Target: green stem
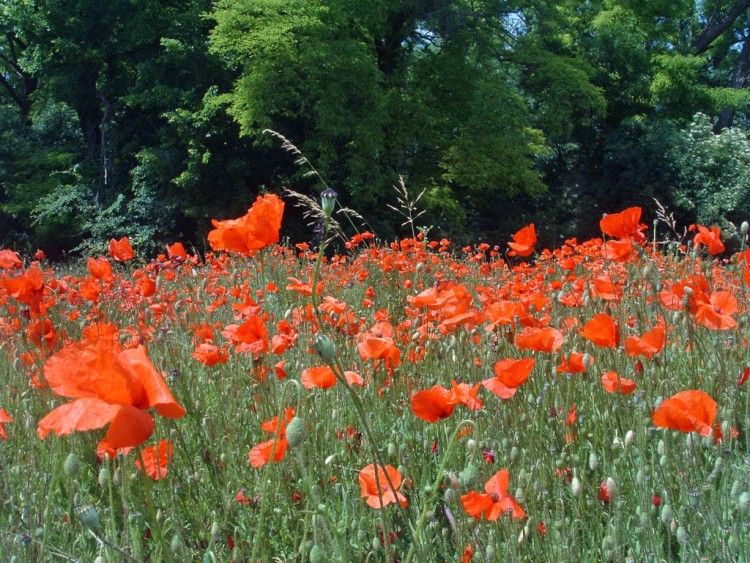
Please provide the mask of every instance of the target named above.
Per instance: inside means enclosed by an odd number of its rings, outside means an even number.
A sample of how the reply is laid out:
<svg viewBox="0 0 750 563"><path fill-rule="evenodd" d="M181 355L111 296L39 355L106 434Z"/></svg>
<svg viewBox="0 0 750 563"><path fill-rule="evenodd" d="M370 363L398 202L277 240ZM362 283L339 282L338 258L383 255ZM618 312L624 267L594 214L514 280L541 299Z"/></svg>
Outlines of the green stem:
<svg viewBox="0 0 750 563"><path fill-rule="evenodd" d="M405 563L410 563L414 556L416 544L421 540L420 535L432 502L436 496L452 450L455 443L456 443L459 431L467 424L475 426L474 422L469 420L462 420L452 434L441 464L433 487L425 501L417 526L413 533L412 542L406 558Z"/></svg>

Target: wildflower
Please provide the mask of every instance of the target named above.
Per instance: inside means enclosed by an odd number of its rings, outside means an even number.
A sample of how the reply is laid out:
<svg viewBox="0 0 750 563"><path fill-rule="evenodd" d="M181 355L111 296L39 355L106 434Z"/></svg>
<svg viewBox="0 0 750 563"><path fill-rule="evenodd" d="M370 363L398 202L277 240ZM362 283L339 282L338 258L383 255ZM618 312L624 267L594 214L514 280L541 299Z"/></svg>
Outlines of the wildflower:
<svg viewBox="0 0 750 563"><path fill-rule="evenodd" d="M124 237L118 240L110 239L108 246L108 252L111 257L118 262L122 262L131 260L135 257L134 252L127 237Z"/></svg>
<svg viewBox="0 0 750 563"><path fill-rule="evenodd" d="M717 404L706 392L699 390L687 390L678 393L662 402L660 406L653 412L653 422L655 426L677 430L684 432L697 432L702 436L710 436L712 432L712 427L717 411Z"/></svg>
<svg viewBox="0 0 750 563"><path fill-rule="evenodd" d="M218 251L223 250L243 254L266 247L279 241L279 232L284 209L284 202L273 193L258 197L246 214L241 218L222 221L212 220L215 229L209 232L208 240L213 250Z"/></svg>
<svg viewBox="0 0 750 563"><path fill-rule="evenodd" d="M518 387L524 383L534 368L535 362L534 358L529 358L517 359L510 358L499 361L495 363L493 369L496 375L495 377L482 381L482 385L502 399L510 399L516 392Z"/></svg>
<svg viewBox="0 0 750 563"><path fill-rule="evenodd" d="M645 333L640 337L634 336L628 337L625 342L626 353L631 356L642 355L649 359L663 348L666 338L666 330L664 324L657 324L655 327Z"/></svg>
<svg viewBox="0 0 750 563"><path fill-rule="evenodd" d="M286 408L283 421L279 423L279 416L275 417L261 425L261 429L270 434L274 435L274 438L253 447L250 452L248 457L251 464L254 468L259 468L271 461L277 462L284 459L288 445L286 437L286 425L291 421L295 414L294 408Z"/></svg>
<svg viewBox="0 0 750 563"><path fill-rule="evenodd" d="M641 207L632 207L620 212L606 215L600 220L600 227L603 233L610 237L621 239L631 238L639 242L645 241L645 236L642 232L647 226L640 223L642 211Z"/></svg>
<svg viewBox="0 0 750 563"><path fill-rule="evenodd" d="M479 410L482 406L482 401L476 397L480 384L472 386L466 383L458 384L452 380L452 390L448 390L438 384L430 389L419 391L413 395L411 401L412 411L417 417L432 423L450 416L457 404L463 404L474 410Z"/></svg>
<svg viewBox="0 0 750 563"><path fill-rule="evenodd" d="M701 299L698 304L695 316L698 323L711 329L718 330L727 330L737 327L737 322L732 315L738 310L737 300L731 292L727 291L718 291L711 294L707 300Z"/></svg>
<svg viewBox="0 0 750 563"><path fill-rule="evenodd" d="M227 362L228 358L227 354L212 343L205 342L198 345L192 354L192 358L193 358L202 364L209 367L219 363L224 364Z"/></svg>
<svg viewBox="0 0 750 563"><path fill-rule="evenodd" d="M140 452L145 466L146 473L152 480L160 480L167 476L167 465L171 462L173 455L173 444L167 440L160 440L157 447L152 445L145 448ZM143 469L142 465L140 460L136 460L135 464L139 469Z"/></svg>
<svg viewBox="0 0 750 563"><path fill-rule="evenodd" d="M539 328L535 327L527 327L516 335L516 345L519 350L525 350L527 349L539 352L553 352L559 349L563 343L563 335L557 329L550 327Z"/></svg>
<svg viewBox="0 0 750 563"><path fill-rule="evenodd" d="M525 257L529 256L533 253L537 238L534 224L533 223L516 232L512 237L514 242L509 242L508 245L511 249L509 255L514 256Z"/></svg>
<svg viewBox="0 0 750 563"><path fill-rule="evenodd" d="M693 231L697 230L698 234L694 237L693 242L696 246L701 245L706 246L710 255L715 255L720 254L725 251L725 247L721 241L720 227L714 226L709 229L701 225L691 225L688 230Z"/></svg>
<svg viewBox="0 0 750 563"><path fill-rule="evenodd" d="M586 323L580 333L584 337L600 347L608 347L615 348L619 343L619 332L616 321L611 317L605 313L599 313Z"/></svg>
<svg viewBox="0 0 750 563"><path fill-rule="evenodd" d="M171 245L166 245L167 254L170 260L181 261L187 261L187 253L182 243L177 242Z"/></svg>
<svg viewBox="0 0 750 563"><path fill-rule="evenodd" d="M602 383L606 391L610 393L618 393L624 395L632 393L636 388L636 383L630 380L621 377L614 371L608 371L601 376Z"/></svg>
<svg viewBox="0 0 750 563"><path fill-rule="evenodd" d="M377 465L377 472L374 464L370 464L360 471L358 479L361 489L361 496L366 499L366 503L371 507L376 509L380 509L392 503L398 502L403 506L407 506L407 499L402 493L398 491L402 482L402 477L399 471L394 468L390 465L386 465L385 470ZM393 490L390 486L388 478L393 486Z"/></svg>
<svg viewBox="0 0 750 563"><path fill-rule="evenodd" d="M0 269L20 269L23 265L22 261L17 253L9 249L0 249Z"/></svg>
<svg viewBox="0 0 750 563"><path fill-rule="evenodd" d="M0 409L0 436L3 440L7 440L7 434L4 428L3 424L9 423L13 421L13 419L5 409Z"/></svg>
<svg viewBox="0 0 750 563"><path fill-rule="evenodd" d="M43 440L50 431L60 435L101 428L110 424L105 439L108 445L115 449L140 445L154 432L154 419L147 411L153 407L162 416L177 418L184 416L185 410L173 397L160 374L148 358L145 348L141 345L131 349L122 349L116 339L104 337L86 340L68 345L50 358L44 367L45 379L55 394L76 399L58 407L38 422L37 433Z"/></svg>
<svg viewBox="0 0 750 563"><path fill-rule="evenodd" d="M525 518L525 512L512 496L506 494L509 483L509 473L507 469L501 469L485 483L485 495L472 491L461 497L462 504L468 514L478 519L484 516L485 520L492 521L498 519L503 513L510 512L513 518Z"/></svg>

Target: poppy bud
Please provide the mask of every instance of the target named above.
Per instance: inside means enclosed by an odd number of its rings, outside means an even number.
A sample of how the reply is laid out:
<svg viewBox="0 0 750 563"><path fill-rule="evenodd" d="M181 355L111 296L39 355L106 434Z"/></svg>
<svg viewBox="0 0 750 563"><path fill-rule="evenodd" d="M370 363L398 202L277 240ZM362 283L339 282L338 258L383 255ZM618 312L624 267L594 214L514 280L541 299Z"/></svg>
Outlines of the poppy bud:
<svg viewBox="0 0 750 563"><path fill-rule="evenodd" d="M592 452L589 457L589 467L591 471L596 471L599 465L599 461L598 456L594 453Z"/></svg>
<svg viewBox="0 0 750 563"><path fill-rule="evenodd" d="M478 477L478 468L473 464L469 463L459 474L459 483L461 487L465 489L469 489L473 487Z"/></svg>
<svg viewBox="0 0 750 563"><path fill-rule="evenodd" d="M734 480L732 484L730 491L730 495L732 498L736 498L740 495L741 491L742 484L738 480Z"/></svg>
<svg viewBox="0 0 750 563"><path fill-rule="evenodd" d="M76 454L71 452L69 453L64 462L64 470L67 475L72 478L76 476L79 473L81 466L80 462Z"/></svg>
<svg viewBox="0 0 750 563"><path fill-rule="evenodd" d="M286 433L287 442L291 448L296 448L300 446L305 442L307 435L306 426L304 420L297 416L294 416L287 426Z"/></svg>
<svg viewBox="0 0 750 563"><path fill-rule="evenodd" d="M98 477L98 481L99 485L103 488L108 488L111 483L111 477L110 472L108 467L102 466L99 471Z"/></svg>
<svg viewBox="0 0 750 563"><path fill-rule="evenodd" d="M320 195L321 199L321 207L326 217L330 217L334 209L336 201L337 194L334 190L330 188L326 188Z"/></svg>
<svg viewBox="0 0 750 563"><path fill-rule="evenodd" d="M749 230L750 230L750 225L747 221L743 221L740 227L740 231L742 235L747 235Z"/></svg>
<svg viewBox="0 0 750 563"><path fill-rule="evenodd" d="M633 442L635 435L635 434L632 430L628 430L626 433L624 441L625 446L629 446Z"/></svg>
<svg viewBox="0 0 750 563"><path fill-rule="evenodd" d="M182 552L183 548L183 543L182 539L179 534L175 534L172 538L170 545L170 549L173 553L178 554Z"/></svg>
<svg viewBox="0 0 750 563"><path fill-rule="evenodd" d="M79 518L86 527L93 532L97 533L100 529L98 514L94 507L89 505L78 507L76 511Z"/></svg>
<svg viewBox="0 0 750 563"><path fill-rule="evenodd" d="M672 520L673 514L670 504L664 504L662 508L660 517L662 522L665 524Z"/></svg>
<svg viewBox="0 0 750 563"><path fill-rule="evenodd" d="M211 529L211 538L214 543L218 542L221 536L221 529L218 523L219 522L214 521L212 524Z"/></svg>
<svg viewBox="0 0 750 563"><path fill-rule="evenodd" d="M317 332L313 340L313 347L315 351L322 360L328 364L332 364L334 362L336 354L336 349L335 345L329 336Z"/></svg>
<svg viewBox="0 0 750 563"><path fill-rule="evenodd" d="M607 490L610 496L610 498L613 498L617 496L618 492L618 488L614 479L610 477L608 477L606 481Z"/></svg>

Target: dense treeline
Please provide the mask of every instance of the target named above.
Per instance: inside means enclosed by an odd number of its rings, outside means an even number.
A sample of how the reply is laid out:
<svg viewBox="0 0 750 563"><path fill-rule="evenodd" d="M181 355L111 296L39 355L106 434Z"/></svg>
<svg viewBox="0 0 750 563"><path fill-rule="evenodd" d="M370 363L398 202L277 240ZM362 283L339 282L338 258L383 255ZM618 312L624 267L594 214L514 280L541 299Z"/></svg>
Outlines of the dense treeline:
<svg viewBox="0 0 750 563"><path fill-rule="evenodd" d="M273 129L293 141L338 194L342 203L358 211L381 238L399 234L402 218L388 208L401 175L412 197L423 192L421 222L458 240L500 242L532 218L548 245L563 236L594 234L601 213L637 203L653 210L655 197L683 224L698 222L730 225L750 217L750 143L748 139L750 52L750 0L650 0L564 0L559 2L503 0L214 0L0 0L0 244L23 250L41 247L52 253L98 251L105 240L126 235L145 251L177 239L201 241L213 218L237 217L259 193L287 186L312 196L321 188L266 129ZM285 230L303 239L312 233L291 216Z"/></svg>

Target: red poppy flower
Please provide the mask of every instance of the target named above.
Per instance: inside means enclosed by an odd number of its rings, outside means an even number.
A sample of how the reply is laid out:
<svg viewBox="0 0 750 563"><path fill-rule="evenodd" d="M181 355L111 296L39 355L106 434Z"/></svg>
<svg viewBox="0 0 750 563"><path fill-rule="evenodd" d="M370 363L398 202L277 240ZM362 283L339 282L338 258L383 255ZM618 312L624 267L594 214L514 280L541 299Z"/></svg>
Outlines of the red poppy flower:
<svg viewBox="0 0 750 563"><path fill-rule="evenodd" d="M598 496L598 500L605 503L609 503L611 499L608 489L606 481L603 481L600 486Z"/></svg>
<svg viewBox="0 0 750 563"><path fill-rule="evenodd" d="M0 269L20 269L23 265L22 261L17 253L9 249L0 249Z"/></svg>
<svg viewBox="0 0 750 563"><path fill-rule="evenodd" d="M492 378L482 381L482 385L502 399L510 399L516 392L518 387L524 383L533 370L536 361L532 358L515 359L510 358L496 362L493 367L496 376Z"/></svg>
<svg viewBox="0 0 750 563"><path fill-rule="evenodd" d="M171 260L186 261L187 259L187 253L184 246L181 242L177 242L171 245L166 245L166 248L168 256Z"/></svg>
<svg viewBox="0 0 750 563"><path fill-rule="evenodd" d="M304 388L309 389L314 387L326 389L332 387L336 384L336 377L332 370L329 366L320 366L316 367L311 367L304 370L301 375L301 381Z"/></svg>
<svg viewBox="0 0 750 563"><path fill-rule="evenodd" d="M655 426L677 430L684 432L697 432L702 436L709 436L712 432L712 428L717 411L717 404L706 392L699 390L687 390L678 393L662 402L660 406L653 412L653 422Z"/></svg>
<svg viewBox="0 0 750 563"><path fill-rule="evenodd" d="M588 367L594 363L593 357L589 356L588 361L588 365L584 362L585 354L576 352L572 352L568 357L564 356L561 359L561 364L556 367L556 371L559 373L585 373Z"/></svg>
<svg viewBox="0 0 750 563"><path fill-rule="evenodd" d="M508 245L511 249L510 255L513 256L527 257L533 253L537 238L534 225L533 223L521 229L512 236L514 242L509 242Z"/></svg>
<svg viewBox="0 0 750 563"><path fill-rule="evenodd" d="M174 399L161 375L149 359L143 346L123 350L115 340L107 338L74 343L62 349L49 359L44 367L45 379L55 394L76 399L58 407L38 422L37 433L43 440L50 431L60 435L101 428L109 424L106 441L113 449L141 445L154 431L154 419L147 411L153 407L162 416L177 418L184 416L185 410Z"/></svg>
<svg viewBox="0 0 750 563"><path fill-rule="evenodd" d="M5 409L0 409L0 436L3 440L7 440L7 434L4 428L4 424L9 423L13 421L13 419Z"/></svg>
<svg viewBox="0 0 750 563"><path fill-rule="evenodd" d="M636 388L636 383L630 380L621 377L614 371L610 371L602 374L602 383L606 391L610 393L618 393L624 395L632 393Z"/></svg>
<svg viewBox="0 0 750 563"><path fill-rule="evenodd" d="M632 336L627 338L625 342L626 353L631 356L642 355L649 358L658 353L664 346L666 338L666 327L662 324L657 324L656 326L642 335L642 337Z"/></svg>
<svg viewBox="0 0 750 563"><path fill-rule="evenodd" d="M513 518L525 518L525 512L512 496L506 494L509 483L509 473L507 469L501 469L486 482L485 489L486 494L482 494L472 491L461 497L462 504L467 513L475 518L480 519L483 515L486 520L491 521L498 519L503 514L509 512Z"/></svg>
<svg viewBox="0 0 750 563"><path fill-rule="evenodd" d="M254 446L249 453L248 457L251 464L254 468L259 468L272 460L276 462L283 460L285 456L288 446L285 432L287 424L291 421L294 416L295 412L293 408L286 408L283 421L279 423L278 416L274 417L270 420L265 422L261 425L261 429L275 437L272 439ZM275 436L278 434L278 442Z"/></svg>
<svg viewBox="0 0 750 563"><path fill-rule="evenodd" d="M721 241L721 235L719 227L714 226L709 229L701 225L691 225L689 229L691 231L699 230L695 237L694 236L693 243L697 246L702 244L706 246L710 255L715 255L720 254L725 251L725 247Z"/></svg>
<svg viewBox="0 0 750 563"><path fill-rule="evenodd" d="M158 447L153 445L143 448L141 454L145 467L146 474L153 480L160 480L167 476L167 467L171 461L173 456L173 444L167 440L159 440ZM142 465L140 460L135 460L135 466L142 470Z"/></svg>
<svg viewBox="0 0 750 563"><path fill-rule="evenodd" d="M457 404L463 404L474 410L479 410L482 406L482 401L476 397L480 384L472 386L466 383L458 384L453 380L451 391L439 385L434 386L430 389L419 391L412 396L411 401L412 410L415 416L431 423L451 416Z"/></svg>
<svg viewBox="0 0 750 563"><path fill-rule="evenodd" d="M732 315L738 310L737 300L731 292L727 291L718 291L711 294L707 300L701 300L698 304L695 314L696 319L698 323L711 329L718 330L727 330L737 327L737 322Z"/></svg>
<svg viewBox="0 0 750 563"><path fill-rule="evenodd" d="M215 345L209 342L205 342L197 345L191 357L193 358L202 364L209 367L219 363L224 364L228 361L228 357L226 353Z"/></svg>
<svg viewBox="0 0 750 563"><path fill-rule="evenodd" d="M584 337L600 347L616 347L619 343L619 333L616 321L611 317L605 313L599 313L586 323L580 333Z"/></svg>
<svg viewBox="0 0 750 563"><path fill-rule="evenodd" d="M222 250L244 254L266 247L279 241L279 232L284 209L284 202L274 194L268 194L258 197L246 214L241 218L222 221L211 220L216 229L209 232L208 240L213 250L218 251Z"/></svg>
<svg viewBox="0 0 750 563"><path fill-rule="evenodd" d="M4 287L7 291L9 295L19 302L24 304L29 305L31 312L36 315L42 312L42 300L45 288L44 277L42 272L36 263L35 263L22 274L16 277L0 279L0 287Z"/></svg>
<svg viewBox="0 0 750 563"><path fill-rule="evenodd" d="M366 503L371 507L376 509L380 509L390 504L397 502L403 506L407 506L407 499L402 493L398 491L402 482L402 478L400 472L390 465L386 465L385 472L382 467L377 466L377 473L374 464L370 464L360 471L358 479L361 490L361 496L366 499ZM393 487L393 489L389 486L388 477Z"/></svg>
<svg viewBox="0 0 750 563"><path fill-rule="evenodd" d="M92 278L104 281L111 281L115 277L113 272L111 263L105 258L90 258L87 262L87 268Z"/></svg>
<svg viewBox="0 0 750 563"><path fill-rule="evenodd" d="M122 262L131 260L135 257L134 252L127 237L124 237L118 240L110 239L108 246L108 253L114 260Z"/></svg>
<svg viewBox="0 0 750 563"><path fill-rule="evenodd" d="M553 352L559 349L563 343L563 335L557 329L550 327L539 328L535 327L527 327L516 335L516 345L519 350L533 350L539 352Z"/></svg>
<svg viewBox="0 0 750 563"><path fill-rule="evenodd" d="M620 212L606 215L600 220L600 227L603 233L610 237L618 239L630 238L631 237L640 242L646 239L641 231L645 229L646 225L640 224L640 219L643 210L639 207L632 207Z"/></svg>
<svg viewBox="0 0 750 563"><path fill-rule="evenodd" d="M357 348L361 358L364 360L370 359L375 360L384 359L389 370L401 364L401 355L400 351L395 345L392 338L384 336L380 337L368 332L360 334Z"/></svg>

